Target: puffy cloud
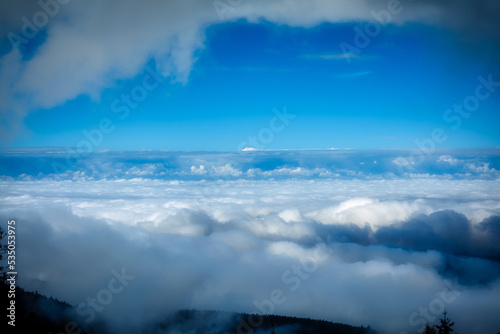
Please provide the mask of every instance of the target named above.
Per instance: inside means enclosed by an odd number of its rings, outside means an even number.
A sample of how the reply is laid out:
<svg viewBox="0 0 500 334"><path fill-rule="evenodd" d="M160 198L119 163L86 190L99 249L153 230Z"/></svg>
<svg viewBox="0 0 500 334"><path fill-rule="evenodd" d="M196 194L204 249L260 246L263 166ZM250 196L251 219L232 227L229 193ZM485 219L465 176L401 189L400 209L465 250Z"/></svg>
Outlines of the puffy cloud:
<svg viewBox="0 0 500 334"><path fill-rule="evenodd" d="M279 213L279 217L284 221L288 223L289 222L302 222L303 220L303 218L299 210L297 209L288 209Z"/></svg>
<svg viewBox="0 0 500 334"><path fill-rule="evenodd" d="M417 202L413 203L397 202L393 201L389 202L381 202L367 198L353 198L342 202L335 206L324 209L314 215L318 221L327 224L338 224L353 223L362 226L366 224L376 227L394 223L408 219L411 214L415 212L423 212L428 211Z"/></svg>
<svg viewBox="0 0 500 334"><path fill-rule="evenodd" d="M193 165L190 169L191 171L191 173L198 175L202 175L206 174L205 166L203 165L199 165L201 166L197 167Z"/></svg>
<svg viewBox="0 0 500 334"><path fill-rule="evenodd" d="M466 168L467 168L471 171L476 173L483 174L496 173L497 171L496 169L492 168L489 167L490 164L488 163L484 163L481 165L479 165L475 163L470 163L466 164Z"/></svg>
<svg viewBox="0 0 500 334"><path fill-rule="evenodd" d="M387 173L385 169L403 151L356 152L343 150L303 152L268 151L252 153L251 159L239 153L111 152L94 154L79 162L78 166L55 174L49 162L65 160L66 151L24 150L16 149L0 154L2 202L0 206L0 219L4 221L13 217L18 221L19 285L78 305L107 286L114 269L137 277L99 314L123 332L121 325L133 330L180 308L220 309L250 312L264 311L372 326L385 332L416 331L425 319L420 310L435 310L443 304L457 323L457 330L468 332L498 330L490 310L499 308L500 210L499 179L493 174L483 177L484 171L460 173L467 164L497 168L494 150L472 159L462 152L437 152L420 166L421 175ZM275 288L283 291L287 301L270 309L266 302ZM447 154L459 160L451 177L444 176L451 168L438 158ZM358 164L376 159L377 166ZM476 320L467 323L457 319L469 319L472 312Z"/></svg>
<svg viewBox="0 0 500 334"><path fill-rule="evenodd" d="M0 185L4 198L0 210L1 219L16 217L18 224L20 285L77 304L104 288L112 276L111 270L125 268L127 274L137 277L99 314L118 328L126 315L130 329L156 320L179 308L222 309L257 313L274 289L283 290L287 302L273 306L271 312L368 325L387 332L415 331L424 317L419 310L434 307L446 288L446 307L454 319L465 319L475 312L475 321L468 323L456 320L460 331L474 330L477 322L485 329L496 330L489 309L499 307L500 250L498 246L500 209L496 193L492 191L496 180L410 179L315 179L248 180L242 178L233 180L166 180L141 178L110 180L3 180Z"/></svg>
<svg viewBox="0 0 500 334"><path fill-rule="evenodd" d="M350 242L333 243L334 233L317 236L323 238L308 244L285 239L287 232L268 231L268 238L234 225L221 224L198 214L183 223L184 227L225 225L209 233L185 233L176 229L177 223L165 221L168 226L125 225L73 214L63 206L55 205L44 209L30 210L2 209L2 216L15 214L19 228L19 255L20 285L78 304L91 297L107 286L114 269L135 277L122 292L113 296L113 300L99 315L111 322L112 326L122 331L136 329L148 322L157 320L178 308L225 309L250 312L269 311L282 314L311 317L371 326L389 333L397 333L402 330L416 331L419 326L413 326L407 319L414 313L414 322L425 318L418 310L422 308L435 309L435 301L446 291L446 306L461 331L472 329L479 325L491 331L495 326L490 310L499 306L498 263L463 257L453 259L454 275L447 268L450 264L445 254L437 251L415 251L381 245L366 245ZM282 290L286 298L285 302L270 309L266 302L274 289ZM468 275L488 277L487 285L466 284L460 280ZM470 319L470 313L475 313L475 321L466 322L461 319ZM431 316L438 316L440 312L430 311ZM460 279L453 283L455 277Z"/></svg>
<svg viewBox="0 0 500 334"><path fill-rule="evenodd" d="M458 164L458 160L448 155L443 155L438 158L438 162L444 162L448 163L453 166Z"/></svg>
<svg viewBox="0 0 500 334"><path fill-rule="evenodd" d="M241 150L243 151L257 151L258 149L251 147L246 147Z"/></svg>

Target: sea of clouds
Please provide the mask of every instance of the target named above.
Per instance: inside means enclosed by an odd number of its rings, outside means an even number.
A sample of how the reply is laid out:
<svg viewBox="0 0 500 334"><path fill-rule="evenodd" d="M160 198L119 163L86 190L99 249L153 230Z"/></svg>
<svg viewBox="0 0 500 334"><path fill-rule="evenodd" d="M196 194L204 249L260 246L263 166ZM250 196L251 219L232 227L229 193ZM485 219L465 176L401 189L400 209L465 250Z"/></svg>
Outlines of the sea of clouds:
<svg viewBox="0 0 500 334"><path fill-rule="evenodd" d="M136 330L181 308L208 309L301 316L372 327L386 333L418 332L426 322L434 323L445 308L461 333L492 333L500 329L497 313L500 307L500 187L498 150L451 150L435 152L412 160L408 150L383 150L269 151L221 153L175 152L100 152L70 160L71 151L52 149L10 149L0 153L1 191L0 217L3 225L10 218L16 219L18 286L64 300L78 307L91 323L89 298L97 298L98 308L93 308L95 314L118 330ZM102 292L117 273L130 278L119 292L109 294Z"/></svg>

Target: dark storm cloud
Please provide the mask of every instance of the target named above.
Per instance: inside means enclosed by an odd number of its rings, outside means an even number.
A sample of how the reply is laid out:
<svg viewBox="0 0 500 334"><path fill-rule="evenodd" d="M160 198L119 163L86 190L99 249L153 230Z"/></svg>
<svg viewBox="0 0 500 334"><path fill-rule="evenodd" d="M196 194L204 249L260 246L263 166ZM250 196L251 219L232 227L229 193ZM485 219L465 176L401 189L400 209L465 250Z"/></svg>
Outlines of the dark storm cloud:
<svg viewBox="0 0 500 334"><path fill-rule="evenodd" d="M453 211L441 211L426 215L422 215L399 225L387 227L382 227L375 233L375 237L378 242L383 244L396 246L420 251L435 250L460 256L481 257L493 260L500 262L500 244L491 242L500 238L500 217L497 216L491 217L477 225L472 225L464 215Z"/></svg>
<svg viewBox="0 0 500 334"><path fill-rule="evenodd" d="M20 25L22 21L22 17L32 15L40 9L37 0L28 0L10 1L0 1L0 37L5 38L9 32L16 31L20 30Z"/></svg>
<svg viewBox="0 0 500 334"><path fill-rule="evenodd" d="M493 0L481 0L477 1L459 0L448 0L438 1L427 0L423 1L416 1L414 6L435 7L439 10L438 20L444 24L457 29L467 36L482 39L495 38L499 43L500 33L498 19L500 12L500 2Z"/></svg>
<svg viewBox="0 0 500 334"><path fill-rule="evenodd" d="M492 216L477 224L473 224L462 214L450 210L435 212L429 215L421 214L407 221L381 227L374 231L368 224L364 227L352 224L345 224L329 226L317 226L317 234L328 234L337 242L358 245L340 247L338 252L344 252L343 259L350 261L368 260L383 256L396 263L409 260L397 252L389 252L385 253L381 250L387 247L393 249L400 249L411 253L415 252L433 254L439 254L439 260L431 265L445 277L455 277L465 284L483 284L492 282L500 278L500 245L495 241L500 239L500 216ZM362 248L366 246L370 246L366 250ZM420 263L420 259L415 262L412 263Z"/></svg>

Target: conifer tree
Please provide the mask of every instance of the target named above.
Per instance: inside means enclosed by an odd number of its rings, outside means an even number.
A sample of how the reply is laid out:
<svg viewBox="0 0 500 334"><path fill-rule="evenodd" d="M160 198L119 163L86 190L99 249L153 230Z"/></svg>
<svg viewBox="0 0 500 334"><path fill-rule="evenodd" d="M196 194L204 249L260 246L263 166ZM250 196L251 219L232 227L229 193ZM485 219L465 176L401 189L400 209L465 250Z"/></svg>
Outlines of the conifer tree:
<svg viewBox="0 0 500 334"><path fill-rule="evenodd" d="M455 323L451 321L451 319L447 317L447 312L446 309L443 313L443 315L440 319L440 324L435 326L438 334L448 334L454 332L453 327Z"/></svg>
<svg viewBox="0 0 500 334"><path fill-rule="evenodd" d="M6 281L7 277L5 268L2 265L2 263L3 255L7 253L7 244L3 244L2 238L3 240L7 234L2 228L1 226L0 228L0 283L6 283Z"/></svg>
<svg viewBox="0 0 500 334"><path fill-rule="evenodd" d="M436 334L437 332L436 333L436 329L433 325L432 327L428 322L425 326L423 333L424 334Z"/></svg>

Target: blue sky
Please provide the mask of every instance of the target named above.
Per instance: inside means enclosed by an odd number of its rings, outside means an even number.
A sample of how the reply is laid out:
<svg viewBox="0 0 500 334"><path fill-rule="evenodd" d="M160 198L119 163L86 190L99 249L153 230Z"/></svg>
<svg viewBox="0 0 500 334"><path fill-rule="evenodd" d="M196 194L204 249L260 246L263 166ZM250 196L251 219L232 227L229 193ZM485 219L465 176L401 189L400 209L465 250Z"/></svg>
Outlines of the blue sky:
<svg viewBox="0 0 500 334"><path fill-rule="evenodd" d="M24 147L75 147L86 138L82 131L96 129L103 118L111 120L113 130L106 134L91 150L106 149L131 150L140 149L236 151L249 136L256 136L269 125L274 116L273 109L285 110L296 117L282 130L258 148L275 149L346 148L414 148L417 140L431 139L433 129L441 128L447 139L437 144L441 147L495 147L500 145L500 136L498 132L500 96L497 91L491 93L468 118L461 117L460 125L442 116L456 103L462 104L467 97L475 94L479 76L497 81L500 76L495 60L495 39L486 37L471 42L466 39L468 31L419 22L408 22L378 26L380 30L359 53L356 58L342 59L341 43L355 44L356 29L365 29L369 20L338 22L319 21L310 25L283 24L263 19L250 22L244 17L226 21L214 21L200 28L201 42L190 50L193 61L184 78L178 80L173 71L164 71L158 57L146 54L131 73L116 76L117 68L103 69L100 86L91 87L83 80L82 89L55 102L45 103L31 103L27 111L17 121L20 125L19 131L2 142L3 146ZM146 68L158 70L163 79L123 120L112 110L112 102L129 93L149 75ZM49 48L52 29L48 29L30 42L36 45L19 49L25 54L20 66L28 66ZM73 80L74 64L61 74L64 82ZM4 60L11 54L5 51Z"/></svg>

